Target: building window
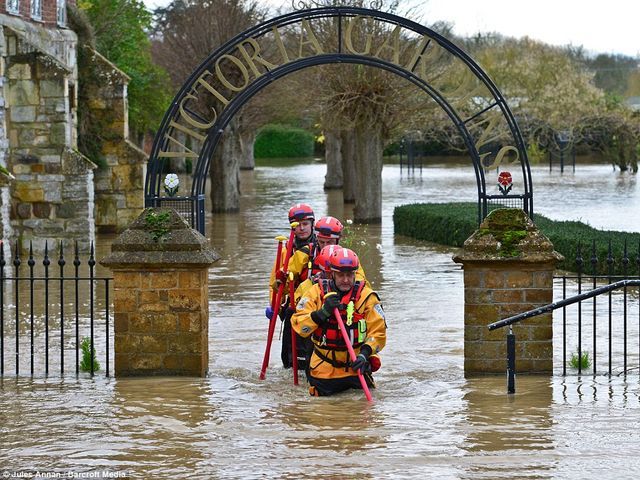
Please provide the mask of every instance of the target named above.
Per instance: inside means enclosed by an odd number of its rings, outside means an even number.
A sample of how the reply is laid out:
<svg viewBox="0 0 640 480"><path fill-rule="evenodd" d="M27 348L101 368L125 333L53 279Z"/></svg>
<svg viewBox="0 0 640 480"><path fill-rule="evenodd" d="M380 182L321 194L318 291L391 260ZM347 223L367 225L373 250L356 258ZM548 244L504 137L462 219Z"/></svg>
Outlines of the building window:
<svg viewBox="0 0 640 480"><path fill-rule="evenodd" d="M6 0L6 8L8 13L19 14L20 3L19 0Z"/></svg>
<svg viewBox="0 0 640 480"><path fill-rule="evenodd" d="M42 18L42 0L31 0L31 17L36 20L41 20Z"/></svg>
<svg viewBox="0 0 640 480"><path fill-rule="evenodd" d="M66 0L57 0L57 24L62 27L66 26L66 22L67 18L66 13Z"/></svg>

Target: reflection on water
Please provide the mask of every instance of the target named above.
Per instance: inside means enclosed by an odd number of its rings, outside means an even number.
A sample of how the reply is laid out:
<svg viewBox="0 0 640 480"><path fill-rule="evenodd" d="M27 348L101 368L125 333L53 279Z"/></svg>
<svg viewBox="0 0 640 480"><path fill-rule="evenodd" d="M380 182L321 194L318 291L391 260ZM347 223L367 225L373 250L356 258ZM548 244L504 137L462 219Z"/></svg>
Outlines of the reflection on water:
<svg viewBox="0 0 640 480"><path fill-rule="evenodd" d="M330 398L308 398L305 386L293 387L291 372L281 368L279 357L280 342L277 332L266 380L258 380L266 334L267 276L277 248L274 237L286 230L286 213L292 203L305 200L312 204L318 215L331 214L343 219L352 217L352 205L344 206L339 191L323 192L324 164L291 162L284 166L260 166L254 171L241 171L241 214L210 215L211 244L222 256L210 273L210 376L204 379L180 378L116 379L94 378L5 378L0 380L0 470L112 471L127 472L132 478L394 478L636 478L640 472L640 445L635 434L640 428L638 377L517 377L517 395L506 396L506 380L503 376L467 379L463 376L463 311L462 270L451 261L452 249L393 235L392 213L394 205L430 201L473 201L476 191L473 168L430 167L412 176L400 175L398 165L384 167L383 223L356 229L354 249L360 253L368 276L383 299L389 328L373 404L368 404L359 390ZM546 167L534 167L535 211L557 219L583 217L595 226L640 231L636 177L611 171L607 165L578 166L576 173L549 172Z"/></svg>
<svg viewBox="0 0 640 480"><path fill-rule="evenodd" d="M552 452L556 447L552 433L552 421L550 413L552 398L552 385L547 376L544 377L523 377L518 379L518 395L510 396L504 394L504 379L495 377L470 379L467 385L468 392L463 396L466 403L466 419L469 431L465 440L465 450L494 458L492 462L470 469L468 478L513 478L513 459L518 458L518 478L553 478L553 463L543 454L548 451Z"/></svg>

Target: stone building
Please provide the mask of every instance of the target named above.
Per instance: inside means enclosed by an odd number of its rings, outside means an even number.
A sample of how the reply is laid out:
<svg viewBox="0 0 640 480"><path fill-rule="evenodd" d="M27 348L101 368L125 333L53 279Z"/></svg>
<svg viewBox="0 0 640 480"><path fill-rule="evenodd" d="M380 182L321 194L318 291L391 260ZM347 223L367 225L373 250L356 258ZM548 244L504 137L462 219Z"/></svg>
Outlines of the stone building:
<svg viewBox="0 0 640 480"><path fill-rule="evenodd" d="M0 221L3 239L21 239L23 247L33 241L35 249L42 249L45 240L65 239L86 244L94 238L97 216L99 228L109 231L120 231L141 212L143 174L145 154L128 142L126 90L129 78L95 51L93 56L100 72L109 81L91 94L95 101L91 107L112 116L110 141L105 143L106 167L98 169L96 164L77 150L77 101L79 84L77 62L78 40L76 34L67 27L66 5L74 5L76 0L0 0L0 189ZM96 210L96 205L107 205Z"/></svg>

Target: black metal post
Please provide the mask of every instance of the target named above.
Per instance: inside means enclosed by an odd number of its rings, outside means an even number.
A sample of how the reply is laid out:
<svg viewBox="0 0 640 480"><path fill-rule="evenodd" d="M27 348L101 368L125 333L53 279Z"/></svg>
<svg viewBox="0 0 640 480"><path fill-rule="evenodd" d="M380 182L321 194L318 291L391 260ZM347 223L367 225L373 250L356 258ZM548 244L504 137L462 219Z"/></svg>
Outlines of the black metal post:
<svg viewBox="0 0 640 480"><path fill-rule="evenodd" d="M108 277L105 281L105 303L106 307L105 311L106 325L106 376L108 377L110 376L109 369L109 356L110 350L109 345L110 347L109 340L109 281Z"/></svg>
<svg viewBox="0 0 640 480"><path fill-rule="evenodd" d="M509 332L507 335L507 394L515 394L515 380L516 368L515 363L516 361L515 336L513 333L512 328L510 325Z"/></svg>
<svg viewBox="0 0 640 480"><path fill-rule="evenodd" d="M76 343L75 347L76 365L76 374L79 374L79 349L80 345L79 338L79 269L80 263L78 251L78 244L76 240L74 250L74 259L73 263L75 270L75 337Z"/></svg>
<svg viewBox="0 0 640 480"><path fill-rule="evenodd" d="M597 341L596 329L597 325L597 312L596 308L597 304L596 297L593 297L593 310L592 314L593 320L593 351L592 355L593 374L595 377L597 368L596 367L596 361L597 357L596 353ZM591 258L592 274L593 275L592 282L592 287L594 290L597 286L597 264L598 262L596 250L595 239L593 239L592 244L592 254Z"/></svg>
<svg viewBox="0 0 640 480"><path fill-rule="evenodd" d="M608 294L608 326L609 332L608 345L609 349L608 353L609 369L609 377L612 373L612 294L611 290ZM614 260L613 259L611 245L611 240L609 240L608 255L607 254L608 276L608 283L611 284L612 282Z"/></svg>
<svg viewBox="0 0 640 480"><path fill-rule="evenodd" d="M94 246L92 241L90 249L90 257L88 262L90 275L90 353L91 367L90 371L92 377L94 374L94 267L96 263L94 256Z"/></svg>
<svg viewBox="0 0 640 480"><path fill-rule="evenodd" d="M60 290L60 340L61 344L60 355L60 363L61 375L65 374L64 373L64 270L65 262L63 254L63 242L61 239L60 244L60 253L58 261L60 276L59 282Z"/></svg>
<svg viewBox="0 0 640 480"><path fill-rule="evenodd" d="M566 306L563 306L563 365L563 376L566 376L566 372L567 354L566 349L567 345L566 341L567 319L566 310ZM567 286L566 279L566 274L563 278L563 300L566 300L566 290Z"/></svg>
<svg viewBox="0 0 640 480"><path fill-rule="evenodd" d="M45 346L45 375L48 376L49 372L49 271L50 261L48 255L48 243L49 242L45 241L45 250L43 262L45 277Z"/></svg>
<svg viewBox="0 0 640 480"><path fill-rule="evenodd" d="M19 245L16 241L15 250L15 254L13 262L15 269L15 304L16 306L20 305L19 298L19 269L21 262L19 255ZM15 351L16 365L16 376L19 375L19 310L17 307L15 310L15 326L16 330L15 335L15 343L16 347Z"/></svg>
<svg viewBox="0 0 640 480"><path fill-rule="evenodd" d="M30 245L28 262L30 277L29 275L30 297L30 362L31 374L33 377L34 371L34 269L35 261L33 257L33 252L32 243L30 240Z"/></svg>
<svg viewBox="0 0 640 480"><path fill-rule="evenodd" d="M582 305L579 301L577 306L578 312L578 374L581 374L582 366L582 347L581 343L582 339ZM578 279L578 295L582 294L582 276L583 258L581 254L581 244L579 241L578 246L578 251L576 260Z"/></svg>
<svg viewBox="0 0 640 480"><path fill-rule="evenodd" d="M627 300L627 288L626 285L623 289L623 331L624 367L624 371L626 376L627 366ZM624 246L624 254L622 260L623 269L623 273L624 279L628 279L628 269L629 261L627 247L627 240L625 237Z"/></svg>

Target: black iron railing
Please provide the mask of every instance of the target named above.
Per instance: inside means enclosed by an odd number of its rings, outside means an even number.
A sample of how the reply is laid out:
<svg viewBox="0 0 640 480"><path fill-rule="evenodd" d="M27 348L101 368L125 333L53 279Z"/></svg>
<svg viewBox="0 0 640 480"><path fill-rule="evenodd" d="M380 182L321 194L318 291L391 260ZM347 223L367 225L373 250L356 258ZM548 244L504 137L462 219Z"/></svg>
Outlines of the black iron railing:
<svg viewBox="0 0 640 480"><path fill-rule="evenodd" d="M110 376L110 290L112 278L97 276L95 270L96 265L93 243L86 263L81 260L76 242L70 266L67 261L61 241L55 258L50 258L47 242L41 262L36 261L31 244L25 266L17 242L13 251L5 251L5 244L0 241L0 377L10 373L20 375L27 366L31 376L42 373L48 375L56 370L63 376L67 371L66 362L75 360L75 373L79 374L82 369L94 375L96 362L103 362L105 375ZM84 337L88 338L88 347L81 362L81 345ZM53 271L52 261L57 263L57 276ZM97 331L104 332L104 336L96 335Z"/></svg>
<svg viewBox="0 0 640 480"><path fill-rule="evenodd" d="M585 269L586 263L579 244L575 261L575 275L565 275L556 279L562 280L563 300L569 298L567 294L568 284L575 285L575 297L580 297L584 286L597 293L587 298L592 298L591 305L578 301L575 327L577 359L582 358L584 333L585 327L590 327L592 332L591 339L593 374L598 373L598 352L599 338L598 331L605 333L607 344L607 370L609 375L613 374L614 333L617 327L621 329L621 337L618 342L622 350L623 372L628 370L628 348L630 293L634 294L631 298L635 301L638 297L636 291L630 292L629 287L638 285L633 283L622 283L626 281L640 281L640 244L634 258L629 255L626 239L623 250L618 258L614 255L610 240L606 257L601 261L598 256L595 242L592 242L591 251L588 255L589 266ZM567 374L567 346L568 324L566 307L564 307L562 318L563 346L563 375ZM606 293L606 315L598 315L598 297ZM638 307L639 363L640 361L640 302ZM597 273L604 270L598 266L606 263L606 275ZM577 372L582 374L582 362L577 362ZM621 290L622 298L616 298L615 290ZM613 321L621 318L623 325L615 325ZM591 323L584 311L591 310ZM611 288L607 290L609 286L621 284L621 288ZM601 322L606 319L603 329ZM590 274L584 271L590 269Z"/></svg>
<svg viewBox="0 0 640 480"><path fill-rule="evenodd" d="M622 289L624 293L623 322L623 370L627 372L628 346L628 329L627 288L640 286L640 279L626 279L602 286L580 294L506 318L488 325L489 330L495 330L543 314L551 312L563 307L563 375L566 375L566 325L566 307L583 301L607 293L610 299L613 291ZM609 313L609 374L612 374L612 336L611 307ZM578 313L578 324L577 359L582 358L582 339L581 328L582 318ZM597 336L594 332L593 373L597 372L596 359ZM579 374L582 369L582 362L577 361L577 368ZM640 334L637 341L639 358L640 356ZM640 326L640 308L638 308L638 323ZM594 319L598 316L594 314Z"/></svg>
<svg viewBox="0 0 640 480"><path fill-rule="evenodd" d="M614 375L614 364L624 375L630 371L630 358L637 361L640 374L640 246L635 256L629 255L626 242L620 256L614 257L610 243L605 259L598 258L595 242L593 242L588 260L590 273L584 273L586 263L582 253L582 247L578 246L575 262L575 272L554 277L555 293L561 292L561 299L550 304L503 319L488 325L489 330L501 328L543 314L562 309L561 325L562 361L562 374L567 375L568 362L581 375L583 371L583 355L591 353L588 360L593 376L604 371L609 375ZM598 274L603 261L606 265L607 275ZM515 363L515 358L507 358L509 365ZM510 338L511 330L507 336L507 342L516 340ZM568 309L569 305L576 305L575 311ZM599 354L605 354L604 360L600 360ZM622 273L614 276L614 270ZM556 317L554 327L559 325ZM554 343L559 339L554 334ZM568 345L575 346L569 350Z"/></svg>
<svg viewBox="0 0 640 480"><path fill-rule="evenodd" d="M189 196L159 197L152 197L148 199L148 207L169 207L174 209L182 218L188 222L191 227L203 234L205 233L205 194L199 194L201 195Z"/></svg>

